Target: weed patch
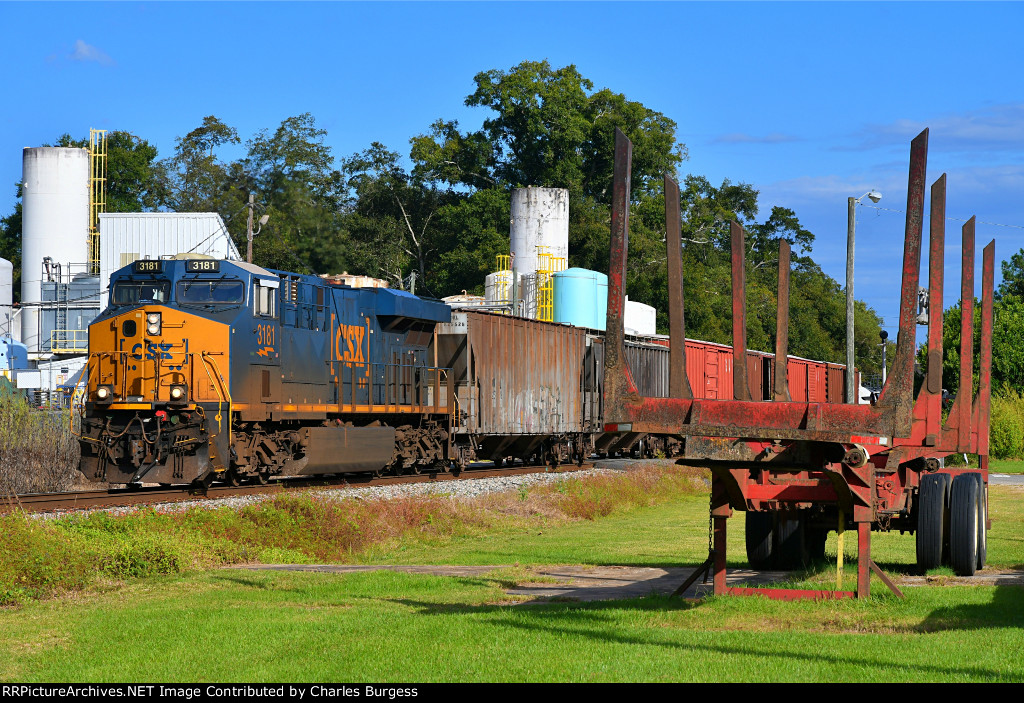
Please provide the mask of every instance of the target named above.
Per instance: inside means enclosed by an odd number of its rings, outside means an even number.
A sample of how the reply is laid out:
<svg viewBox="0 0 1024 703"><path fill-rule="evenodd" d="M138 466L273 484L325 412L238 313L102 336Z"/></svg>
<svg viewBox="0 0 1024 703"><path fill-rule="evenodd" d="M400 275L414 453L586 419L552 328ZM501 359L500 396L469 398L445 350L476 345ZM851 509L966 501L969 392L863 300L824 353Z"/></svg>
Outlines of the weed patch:
<svg viewBox="0 0 1024 703"><path fill-rule="evenodd" d="M70 430L70 411L46 411L34 409L20 394L0 390L0 478L0 494L6 495L36 492L50 492L68 490L72 487L79 462L79 449L77 440Z"/></svg>
<svg viewBox="0 0 1024 703"><path fill-rule="evenodd" d="M698 471L671 465L647 466L625 472L560 480L553 484L466 499L443 496L403 497L386 500L366 500L291 492L241 508L193 509L165 514L148 507L122 515L99 512L44 521L19 514L0 517L0 604L10 605L88 588L109 588L127 580L199 571L228 565L258 563L344 563L417 545L440 545L457 538L526 530L538 531L561 524L593 520L615 513L665 502L705 490L705 482Z"/></svg>

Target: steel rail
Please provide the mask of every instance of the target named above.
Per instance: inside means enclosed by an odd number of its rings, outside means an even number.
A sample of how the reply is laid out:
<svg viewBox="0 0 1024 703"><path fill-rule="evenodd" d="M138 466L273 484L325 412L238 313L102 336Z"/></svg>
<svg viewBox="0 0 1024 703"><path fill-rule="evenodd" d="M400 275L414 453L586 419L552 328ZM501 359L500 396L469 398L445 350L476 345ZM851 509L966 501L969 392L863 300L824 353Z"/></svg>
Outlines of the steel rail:
<svg viewBox="0 0 1024 703"><path fill-rule="evenodd" d="M26 513L69 512L81 510L201 500L212 500L244 495L270 494L305 488L353 488L420 483L432 483L540 473L550 471L548 466L521 466L501 469L489 468L467 469L459 473L427 473L398 476L375 477L369 474L356 474L327 478L314 478L306 477L277 480L266 485L252 484L237 486L219 484L204 488L191 486L103 489L72 492L42 493L0 496L0 514L22 511ZM568 473L593 468L592 464L559 466L557 473Z"/></svg>

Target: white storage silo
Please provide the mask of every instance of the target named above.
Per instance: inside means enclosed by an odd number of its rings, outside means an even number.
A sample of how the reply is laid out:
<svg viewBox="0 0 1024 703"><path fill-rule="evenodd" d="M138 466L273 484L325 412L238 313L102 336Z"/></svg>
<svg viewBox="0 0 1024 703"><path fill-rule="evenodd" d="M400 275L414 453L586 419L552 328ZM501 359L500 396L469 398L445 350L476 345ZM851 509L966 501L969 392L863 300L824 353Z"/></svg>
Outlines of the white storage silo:
<svg viewBox="0 0 1024 703"><path fill-rule="evenodd" d="M625 333L638 336L650 336L656 334L656 309L649 305L634 301L630 301L626 295L623 321Z"/></svg>
<svg viewBox="0 0 1024 703"><path fill-rule="evenodd" d="M546 247L549 254L555 257L568 258L568 190L559 188L527 187L512 190L510 237L513 269L521 274L532 273L538 269L538 247Z"/></svg>
<svg viewBox="0 0 1024 703"><path fill-rule="evenodd" d="M90 154L87 149L58 147L24 148L23 155L23 220L21 300L24 307L21 315L22 339L30 354L40 351L38 308L31 304L41 302L41 290L43 259L48 256L66 272L70 271L70 264L75 264L80 269L88 260Z"/></svg>
<svg viewBox="0 0 1024 703"><path fill-rule="evenodd" d="M511 298L513 294L513 272L507 269L503 269L489 274L485 278L485 302L488 304L511 304Z"/></svg>
<svg viewBox="0 0 1024 703"><path fill-rule="evenodd" d="M538 315L538 275L535 273L523 273L519 281L518 301L518 308L515 314L532 319L536 319Z"/></svg>
<svg viewBox="0 0 1024 703"><path fill-rule="evenodd" d="M11 337L13 332L11 322L13 311L13 262L0 258L0 337Z"/></svg>

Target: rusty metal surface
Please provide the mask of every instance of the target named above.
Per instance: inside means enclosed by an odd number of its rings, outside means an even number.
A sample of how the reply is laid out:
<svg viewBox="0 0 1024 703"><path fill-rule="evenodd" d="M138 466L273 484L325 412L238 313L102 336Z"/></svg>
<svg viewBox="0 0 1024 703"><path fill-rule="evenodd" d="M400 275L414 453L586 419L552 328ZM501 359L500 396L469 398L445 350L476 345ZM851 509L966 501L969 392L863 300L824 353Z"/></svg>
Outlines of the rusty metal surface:
<svg viewBox="0 0 1024 703"><path fill-rule="evenodd" d="M670 333L669 397L680 398L693 398L693 392L688 379L685 335L684 300L682 277L680 198L678 184L665 174L665 200L668 294Z"/></svg>
<svg viewBox="0 0 1024 703"><path fill-rule="evenodd" d="M928 364L927 379L921 390L925 397L926 409L926 436L937 439L941 431L942 390L943 328L944 258L946 195L946 176L944 173L933 185L931 191L929 266L929 318L928 341Z"/></svg>
<svg viewBox="0 0 1024 703"><path fill-rule="evenodd" d="M732 331L733 371L733 397L737 400L750 400L751 396L748 381L746 357L747 344L746 317L745 260L745 235L742 227L737 222L731 222L730 227L732 254L732 308L733 312Z"/></svg>
<svg viewBox="0 0 1024 703"><path fill-rule="evenodd" d="M445 362L458 372L455 383L460 410L466 418L458 427L458 431L499 435L549 435L583 432L583 373L587 341L587 331L576 327L484 312L455 311L452 323L440 325L439 348Z"/></svg>
<svg viewBox="0 0 1024 703"><path fill-rule="evenodd" d="M989 450L989 431L991 412L991 384L993 319L994 253L995 244L993 240L983 249L982 298L981 331L983 340L980 351L979 388L976 405L977 417L973 425L977 438L974 451L980 455L987 457Z"/></svg>
<svg viewBox="0 0 1024 703"><path fill-rule="evenodd" d="M607 312L605 365L606 375L606 397L612 399L612 406L624 392L636 391L630 385L622 356L622 347L624 331L624 314L629 225L629 196L631 189L631 174L632 142L616 127L613 182Z"/></svg>
<svg viewBox="0 0 1024 703"><path fill-rule="evenodd" d="M966 452L970 451L970 421L972 417L973 373L973 347L975 235L975 219L973 215L962 227L961 336L960 361L960 387L956 401L959 412L959 425L958 429L959 451Z"/></svg>
<svg viewBox="0 0 1024 703"><path fill-rule="evenodd" d="M772 399L779 402L790 401L791 397L787 379L787 366L786 361L788 354L790 275L791 247L787 240L780 241L778 277L777 300L778 305L774 367L774 385L772 395Z"/></svg>
<svg viewBox="0 0 1024 703"><path fill-rule="evenodd" d="M928 130L924 129L911 143L901 294L899 331L892 369L880 394L878 405L892 408L893 434L900 436L910 435L913 404L913 366L916 347L916 319L918 296L928 140Z"/></svg>

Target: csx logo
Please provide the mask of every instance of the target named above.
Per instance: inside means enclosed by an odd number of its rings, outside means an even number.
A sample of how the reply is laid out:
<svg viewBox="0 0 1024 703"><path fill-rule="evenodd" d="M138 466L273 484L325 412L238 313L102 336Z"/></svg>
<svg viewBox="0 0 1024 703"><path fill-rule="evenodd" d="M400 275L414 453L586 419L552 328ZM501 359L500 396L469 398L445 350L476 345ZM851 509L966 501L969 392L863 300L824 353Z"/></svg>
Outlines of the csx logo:
<svg viewBox="0 0 1024 703"><path fill-rule="evenodd" d="M173 344L161 342L156 344L147 340L145 343L145 355L143 355L143 343L137 343L132 347L131 354L132 358L137 360L148 359L171 359L170 350Z"/></svg>
<svg viewBox="0 0 1024 703"><path fill-rule="evenodd" d="M365 361L362 346L366 331L365 327L350 325L339 325L335 335L335 346L337 358L344 361L359 362Z"/></svg>

